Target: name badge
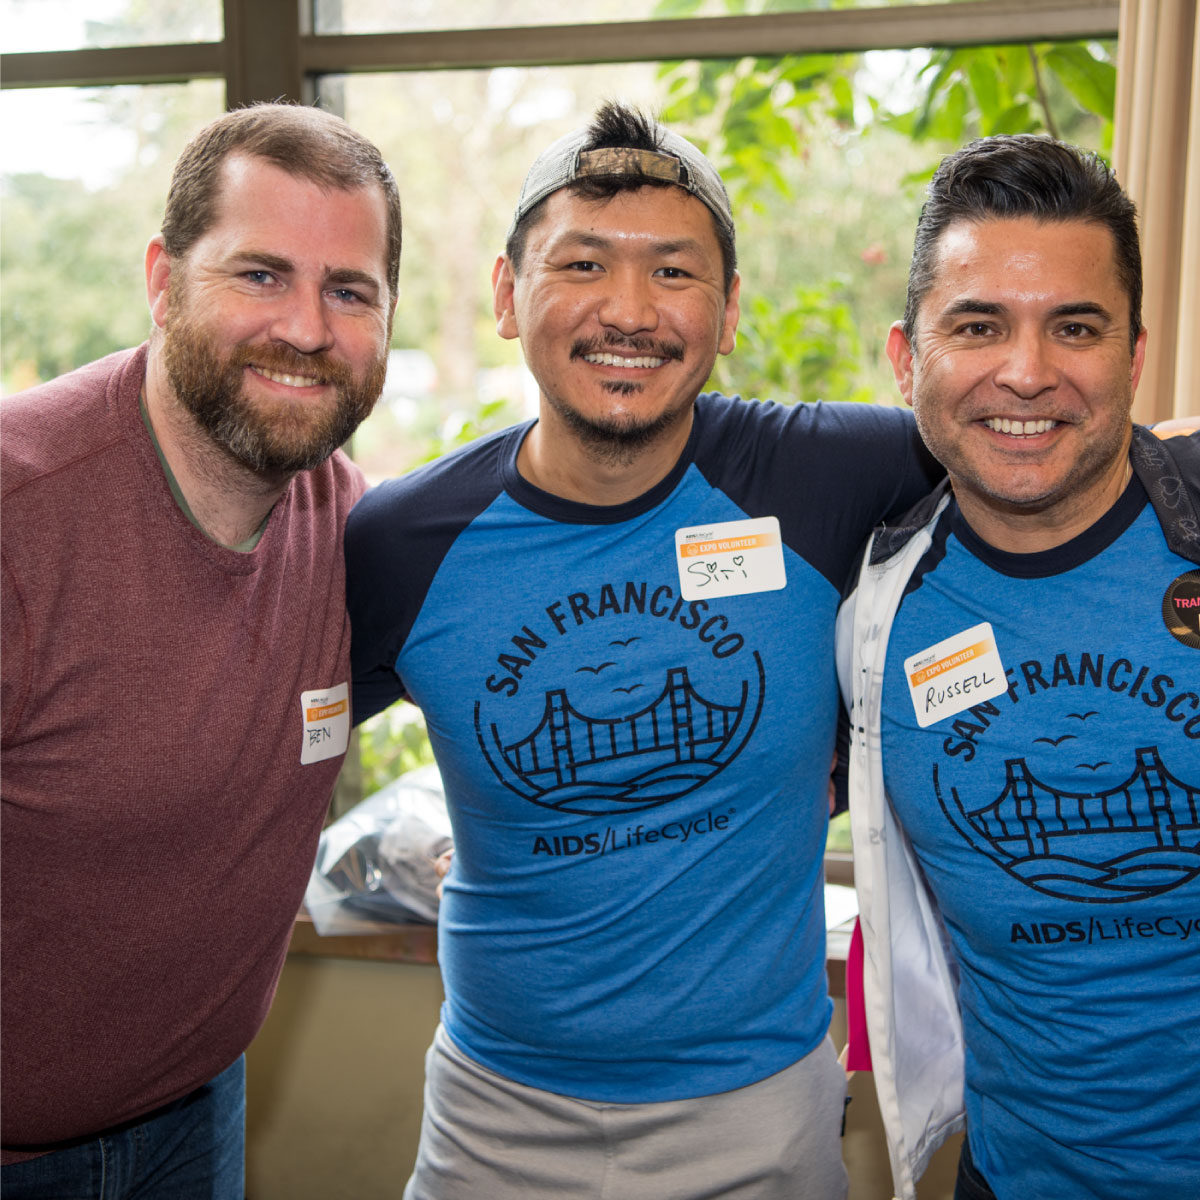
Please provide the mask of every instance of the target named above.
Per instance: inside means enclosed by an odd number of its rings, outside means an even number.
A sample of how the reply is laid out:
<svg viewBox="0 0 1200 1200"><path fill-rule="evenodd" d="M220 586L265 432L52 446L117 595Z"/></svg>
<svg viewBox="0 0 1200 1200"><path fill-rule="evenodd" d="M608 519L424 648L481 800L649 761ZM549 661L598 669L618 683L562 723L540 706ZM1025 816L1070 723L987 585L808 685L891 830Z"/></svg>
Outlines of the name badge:
<svg viewBox="0 0 1200 1200"><path fill-rule="evenodd" d="M906 659L904 667L917 721L922 728L1003 694L1008 690L1008 684L990 623L985 622L963 631Z"/></svg>
<svg viewBox="0 0 1200 1200"><path fill-rule="evenodd" d="M675 538L681 594L688 601L714 597L719 598L782 589L787 585L779 525L777 517L765 517L683 528L676 531Z"/></svg>
<svg viewBox="0 0 1200 1200"><path fill-rule="evenodd" d="M349 693L348 684L344 682L331 688L301 692L300 700L303 729L300 761L303 766L343 755L347 749L350 731Z"/></svg>

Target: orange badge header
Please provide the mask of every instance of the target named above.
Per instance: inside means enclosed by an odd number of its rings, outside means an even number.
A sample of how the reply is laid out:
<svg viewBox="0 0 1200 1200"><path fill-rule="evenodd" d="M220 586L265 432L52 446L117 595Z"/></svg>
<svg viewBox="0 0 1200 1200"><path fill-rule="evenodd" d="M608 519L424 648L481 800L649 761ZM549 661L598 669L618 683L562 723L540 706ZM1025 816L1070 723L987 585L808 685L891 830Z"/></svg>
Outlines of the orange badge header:
<svg viewBox="0 0 1200 1200"><path fill-rule="evenodd" d="M758 534L699 542L691 542L682 544L679 549L682 558L698 557L709 554L740 551L765 547L779 544L779 537L772 533Z"/></svg>
<svg viewBox="0 0 1200 1200"><path fill-rule="evenodd" d="M349 703L344 699L331 704L305 709L305 722L313 722L325 720L331 717L338 716L348 711Z"/></svg>
<svg viewBox="0 0 1200 1200"><path fill-rule="evenodd" d="M944 672L979 657L991 648L991 642L978 642L915 672L910 677L911 686L915 687Z"/></svg>

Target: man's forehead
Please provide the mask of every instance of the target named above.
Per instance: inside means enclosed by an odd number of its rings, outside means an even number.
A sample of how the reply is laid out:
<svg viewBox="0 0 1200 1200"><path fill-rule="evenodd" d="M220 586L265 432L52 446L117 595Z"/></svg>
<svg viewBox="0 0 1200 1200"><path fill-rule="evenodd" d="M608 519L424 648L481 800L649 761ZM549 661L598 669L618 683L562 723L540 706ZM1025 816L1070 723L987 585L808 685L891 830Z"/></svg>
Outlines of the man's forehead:
<svg viewBox="0 0 1200 1200"><path fill-rule="evenodd" d="M1027 215L1002 216L992 215L979 218L965 217L951 222L939 235L935 249L934 262L940 270L964 262L969 264L978 260L980 247L1020 255L1024 247L1038 250L1037 258L1029 261L1045 261L1049 267L1056 253L1086 242L1093 258L1103 257L1108 265L1116 266L1116 246L1111 230L1102 222L1078 219L1045 219Z"/></svg>
<svg viewBox="0 0 1200 1200"><path fill-rule="evenodd" d="M277 185L302 178L266 158L240 150L235 150L226 155L220 163L216 175L215 206L218 216L223 215L225 202L233 193L268 183Z"/></svg>
<svg viewBox="0 0 1200 1200"><path fill-rule="evenodd" d="M939 237L932 258L931 288L985 288L999 292L1026 288L1035 284L1049 291L1059 287L1117 288L1124 296L1125 288L1118 267L1115 240L1110 229L1102 223L1075 219L1043 220L1028 216L962 219L949 224Z"/></svg>
<svg viewBox="0 0 1200 1200"><path fill-rule="evenodd" d="M239 215L255 215L225 203L244 191L266 191L268 202L282 191L299 190L312 193L333 203L341 199L359 199L377 208L386 220L387 201L382 184L373 182L344 185L325 182L302 170L291 170L267 158L241 151L234 151L225 157L218 168L214 210L219 220L228 211Z"/></svg>
<svg viewBox="0 0 1200 1200"><path fill-rule="evenodd" d="M648 184L621 190L610 196L591 196L577 192L568 186L550 195L545 201L547 221L542 222L545 235L557 239L565 237L646 236L664 241L699 240L715 251L720 252L714 219L705 204L680 186Z"/></svg>
<svg viewBox="0 0 1200 1200"><path fill-rule="evenodd" d="M300 245L329 233L307 225L298 232L290 198L299 193L317 197L316 215L328 206L331 210L349 207L373 211L370 217L360 211L354 220L344 220L336 233L341 254L364 259L386 258L387 204L382 188L368 184L344 188L327 186L302 174L291 172L262 157L234 152L221 163L209 233L228 232L265 250L269 243L291 244L301 232Z"/></svg>

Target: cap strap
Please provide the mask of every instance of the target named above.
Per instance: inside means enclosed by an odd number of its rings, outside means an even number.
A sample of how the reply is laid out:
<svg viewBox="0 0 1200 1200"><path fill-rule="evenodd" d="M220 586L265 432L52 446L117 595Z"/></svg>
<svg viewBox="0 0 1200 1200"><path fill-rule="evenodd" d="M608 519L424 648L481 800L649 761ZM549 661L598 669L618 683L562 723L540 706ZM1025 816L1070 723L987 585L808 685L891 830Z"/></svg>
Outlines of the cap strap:
<svg viewBox="0 0 1200 1200"><path fill-rule="evenodd" d="M609 147L579 153L579 166L574 178L605 176L621 176L632 175L674 183L687 188L689 184L689 177L686 165L676 156L648 150L622 147Z"/></svg>

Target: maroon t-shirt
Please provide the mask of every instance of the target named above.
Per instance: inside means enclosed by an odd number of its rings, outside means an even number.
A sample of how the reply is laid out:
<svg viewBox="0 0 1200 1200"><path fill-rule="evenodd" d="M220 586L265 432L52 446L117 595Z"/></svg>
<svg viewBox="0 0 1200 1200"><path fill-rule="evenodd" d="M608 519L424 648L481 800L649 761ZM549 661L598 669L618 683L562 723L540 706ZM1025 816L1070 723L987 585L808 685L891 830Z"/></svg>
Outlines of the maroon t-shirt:
<svg viewBox="0 0 1200 1200"><path fill-rule="evenodd" d="M292 480L253 551L241 554L214 544L187 520L175 502L138 410L147 348L117 354L0 404L2 504L2 1042L4 1159L129 1121L193 1090L230 1065L251 1041L268 1011L338 768L348 716L336 688L348 682L349 625L345 615L342 537L346 515L363 488L361 473L341 454Z"/></svg>

